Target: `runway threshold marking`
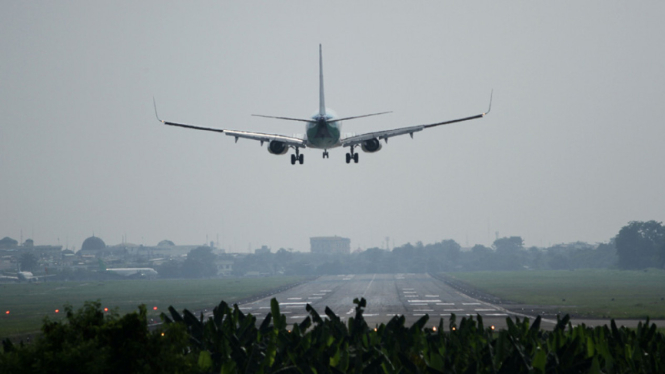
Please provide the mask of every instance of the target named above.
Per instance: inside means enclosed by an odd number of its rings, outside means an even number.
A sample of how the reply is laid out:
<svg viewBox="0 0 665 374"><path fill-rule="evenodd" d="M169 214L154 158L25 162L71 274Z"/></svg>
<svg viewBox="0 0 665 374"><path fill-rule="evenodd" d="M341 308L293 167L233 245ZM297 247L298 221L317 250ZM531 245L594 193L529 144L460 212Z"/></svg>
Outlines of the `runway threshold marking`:
<svg viewBox="0 0 665 374"><path fill-rule="evenodd" d="M408 302L413 303L441 303L441 300L436 300L428 299L426 300L408 300Z"/></svg>

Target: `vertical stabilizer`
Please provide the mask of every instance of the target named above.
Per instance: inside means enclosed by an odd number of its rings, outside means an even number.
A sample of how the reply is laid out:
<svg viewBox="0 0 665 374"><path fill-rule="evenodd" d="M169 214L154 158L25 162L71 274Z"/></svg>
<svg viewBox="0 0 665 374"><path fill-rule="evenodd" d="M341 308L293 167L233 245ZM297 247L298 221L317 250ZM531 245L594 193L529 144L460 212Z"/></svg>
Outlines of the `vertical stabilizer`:
<svg viewBox="0 0 665 374"><path fill-rule="evenodd" d="M319 48L320 72L320 90L319 94L320 98L319 111L320 116L325 117L326 113L325 112L324 88L323 74L322 59L322 47L320 43Z"/></svg>

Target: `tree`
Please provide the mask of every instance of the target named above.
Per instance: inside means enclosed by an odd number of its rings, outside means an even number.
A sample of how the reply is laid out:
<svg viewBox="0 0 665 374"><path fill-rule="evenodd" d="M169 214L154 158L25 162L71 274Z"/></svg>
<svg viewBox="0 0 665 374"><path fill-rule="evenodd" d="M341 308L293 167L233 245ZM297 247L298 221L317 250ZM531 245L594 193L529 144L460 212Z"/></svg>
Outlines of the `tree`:
<svg viewBox="0 0 665 374"><path fill-rule="evenodd" d="M627 225L622 228L615 238L615 244L619 258L618 263L619 267L625 269L641 269L649 267L663 267L665 264L665 229L660 222L652 221L647 222L637 221L632 221Z"/></svg>
<svg viewBox="0 0 665 374"><path fill-rule="evenodd" d="M157 270L161 278L178 278L181 274L180 264L174 260L169 260L171 261L164 262Z"/></svg>
<svg viewBox="0 0 665 374"><path fill-rule="evenodd" d="M521 250L523 250L523 239L518 236L513 236L511 237L506 237L495 240L493 244L498 253L501 254L516 253Z"/></svg>
<svg viewBox="0 0 665 374"><path fill-rule="evenodd" d="M120 316L115 312L104 312L99 301L95 302L86 302L82 308L76 311L69 305L65 306L66 321L52 321L46 318L42 328L42 335L32 344L15 346L8 340L3 341L4 351L0 356L0 371L7 373L123 373L196 372L196 356L187 354L189 341L185 326L176 324L164 326L164 330L149 331L147 323L147 314L145 305L139 306L139 311Z"/></svg>
<svg viewBox="0 0 665 374"><path fill-rule="evenodd" d="M25 253L20 256L19 260L20 268L21 271L32 271L38 268L38 259L34 254L30 253Z"/></svg>
<svg viewBox="0 0 665 374"><path fill-rule="evenodd" d="M185 261L182 266L182 275L186 277L199 278L211 277L217 275L217 267L215 263L217 256L212 252L212 248L203 246L194 249L189 252Z"/></svg>

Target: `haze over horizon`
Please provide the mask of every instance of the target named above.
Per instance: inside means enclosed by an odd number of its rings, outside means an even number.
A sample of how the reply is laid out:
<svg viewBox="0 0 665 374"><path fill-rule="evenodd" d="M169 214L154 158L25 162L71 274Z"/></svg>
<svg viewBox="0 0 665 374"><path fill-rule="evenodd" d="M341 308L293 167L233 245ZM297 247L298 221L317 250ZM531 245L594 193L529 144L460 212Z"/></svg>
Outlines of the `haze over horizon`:
<svg viewBox="0 0 665 374"><path fill-rule="evenodd" d="M59 3L40 1L7 3L0 14L0 88L0 237L31 238L38 244L79 245L94 232L109 245L125 241L153 246L165 238L182 245L220 240L220 246L236 253L264 245L309 251L309 237L338 235L350 238L352 248L380 247L388 235L396 245L454 239L462 245L491 244L497 231L502 236L521 236L528 247L575 241L606 242L630 221L665 220L664 121L657 117L665 99L665 53L663 49L665 3L608 1L539 3L490 3L316 2L167 4L161 2ZM326 104L342 117L392 110L392 114L344 122L343 133L359 133L437 122L486 112L491 89L495 89L492 110L487 117L392 139L377 154L360 153L359 164L345 164L346 149L331 149L329 159L322 159L320 150L304 149L305 164L292 166L288 156L273 156L255 141L234 139L224 135L163 126L154 118L153 95L162 119L203 126L291 135L305 132L302 124L249 116L258 114L307 118L318 106L318 43L323 45Z"/></svg>

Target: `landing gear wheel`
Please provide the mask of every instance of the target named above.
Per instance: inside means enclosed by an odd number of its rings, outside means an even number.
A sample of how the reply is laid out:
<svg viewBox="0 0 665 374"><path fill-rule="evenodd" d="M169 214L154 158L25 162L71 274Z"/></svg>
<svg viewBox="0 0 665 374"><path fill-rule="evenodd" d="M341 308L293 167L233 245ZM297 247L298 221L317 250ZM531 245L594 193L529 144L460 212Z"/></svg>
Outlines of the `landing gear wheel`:
<svg viewBox="0 0 665 374"><path fill-rule="evenodd" d="M358 163L359 158L358 153L356 153L353 155L353 159L355 163Z"/></svg>
<svg viewBox="0 0 665 374"><path fill-rule="evenodd" d="M299 155L298 159L300 165L301 163L301 166L304 162L304 156L302 153L301 155Z"/></svg>
<svg viewBox="0 0 665 374"><path fill-rule="evenodd" d="M291 156L291 164L294 165L295 165L296 161L296 157L293 153Z"/></svg>
<svg viewBox="0 0 665 374"><path fill-rule="evenodd" d="M351 155L348 153L346 153L346 163L349 164L351 159Z"/></svg>
<svg viewBox="0 0 665 374"><path fill-rule="evenodd" d="M323 158L329 158L329 153L326 151L324 151L323 154Z"/></svg>

